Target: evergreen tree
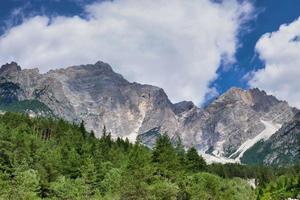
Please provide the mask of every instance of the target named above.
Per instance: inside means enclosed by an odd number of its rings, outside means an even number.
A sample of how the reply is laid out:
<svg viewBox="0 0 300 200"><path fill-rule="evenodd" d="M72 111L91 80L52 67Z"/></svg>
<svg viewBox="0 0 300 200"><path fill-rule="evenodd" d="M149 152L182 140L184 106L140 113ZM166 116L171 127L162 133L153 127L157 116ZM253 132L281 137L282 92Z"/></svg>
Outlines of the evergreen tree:
<svg viewBox="0 0 300 200"><path fill-rule="evenodd" d="M105 175L102 181L100 186L102 191L105 195L105 196L110 195L110 196L114 194L118 194L117 196L119 195L118 193L120 192L121 188L122 174L122 170L117 168L111 168Z"/></svg>
<svg viewBox="0 0 300 200"><path fill-rule="evenodd" d="M123 179L122 184L121 195L121 199L135 200L136 199L147 199L149 198L149 194L148 183L150 183L153 172L153 168L151 165L151 156L146 148L143 147L139 144L135 144L132 150L129 155L128 165L127 166L126 170L126 174Z"/></svg>
<svg viewBox="0 0 300 200"><path fill-rule="evenodd" d="M186 167L189 171L193 172L197 172L204 171L206 168L206 163L204 159L198 154L196 149L193 147L187 151L186 158Z"/></svg>
<svg viewBox="0 0 300 200"><path fill-rule="evenodd" d="M259 199L278 199L299 198L300 184L300 166L279 168L239 165L241 164L216 164L206 165L202 157L198 155L196 149L191 147L186 154L179 138L174 147L167 134L160 136L152 150L138 143L134 145L119 137L117 141L111 140L111 135L104 130L103 136L99 139L92 137L85 131L75 124L71 124L62 119L30 118L26 115L11 113L0 115L0 199L138 199L176 199L180 200L195 199L237 200L242 199L248 200ZM244 179L256 178L258 185L256 190L252 189ZM86 136L81 134L85 132Z"/></svg>
<svg viewBox="0 0 300 200"><path fill-rule="evenodd" d="M184 145L183 146L182 141L180 137L179 136L176 142L175 150L179 159L181 165L184 165L185 156L185 152Z"/></svg>
<svg viewBox="0 0 300 200"><path fill-rule="evenodd" d="M176 150L175 149L172 144L168 135L166 134L162 134L157 140L152 153L152 159L153 163L155 163L157 170L157 175L163 176L167 178L175 178L175 174L177 173L180 168L180 165Z"/></svg>
<svg viewBox="0 0 300 200"><path fill-rule="evenodd" d="M50 188L52 198L53 197L56 199L75 199L73 200L89 199L89 190L87 186L86 184L85 186L84 180L80 179L81 178L73 179L67 178L63 176L62 176L58 178L57 181L51 183Z"/></svg>
<svg viewBox="0 0 300 200"><path fill-rule="evenodd" d="M82 179L86 185L87 185L89 190L89 194L93 194L96 192L96 188L98 188L99 184L97 181L97 172L96 167L92 158L90 157L85 160L83 165L80 170Z"/></svg>
<svg viewBox="0 0 300 200"><path fill-rule="evenodd" d="M40 179L38 174L37 171L30 169L29 170L23 171L19 171L17 172L15 177L13 180L13 185L11 193L14 197L10 199L39 199L38 195L39 193L40 187L39 183Z"/></svg>
<svg viewBox="0 0 300 200"><path fill-rule="evenodd" d="M107 130L105 125L104 124L102 131L102 138L105 138L107 135Z"/></svg>
<svg viewBox="0 0 300 200"><path fill-rule="evenodd" d="M86 136L86 133L85 124L83 120L82 120L80 124L80 128L79 126L80 131L82 134L83 138L87 137Z"/></svg>

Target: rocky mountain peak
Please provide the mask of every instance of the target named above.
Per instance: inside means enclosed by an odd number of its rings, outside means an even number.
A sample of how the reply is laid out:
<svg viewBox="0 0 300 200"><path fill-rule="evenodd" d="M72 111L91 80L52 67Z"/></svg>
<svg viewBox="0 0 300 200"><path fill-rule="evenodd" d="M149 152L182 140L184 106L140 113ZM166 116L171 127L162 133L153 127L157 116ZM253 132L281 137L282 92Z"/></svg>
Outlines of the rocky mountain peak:
<svg viewBox="0 0 300 200"><path fill-rule="evenodd" d="M102 72L100 73L106 73L108 74L115 73L110 65L101 61L99 61L94 64L90 64L74 66L69 67L65 70L71 70L84 71L93 73L97 72L96 73Z"/></svg>
<svg viewBox="0 0 300 200"><path fill-rule="evenodd" d="M1 66L0 71L0 76L6 76L16 72L21 71L21 67L15 62L10 62L12 63L7 63Z"/></svg>
<svg viewBox="0 0 300 200"><path fill-rule="evenodd" d="M253 97L250 91L245 90L238 88L233 88L229 90L229 94L230 93L234 94L237 99L240 100L247 105L252 106L254 102L253 101Z"/></svg>
<svg viewBox="0 0 300 200"><path fill-rule="evenodd" d="M179 102L173 105L173 109L175 114L178 115L185 112L190 110L196 107L192 101L181 101L183 102Z"/></svg>
<svg viewBox="0 0 300 200"><path fill-rule="evenodd" d="M257 111L264 112L270 111L269 110L269 108L280 103L287 104L286 102L278 100L277 98L271 95L269 95L264 91L261 90L257 88L252 88L254 89L250 89L249 92L251 94L253 101L253 103L252 108Z"/></svg>
<svg viewBox="0 0 300 200"><path fill-rule="evenodd" d="M242 104L248 107L250 107L254 105L253 97L249 91L234 87L232 87L226 92L220 96L215 99L212 103L207 106L207 110L210 111L214 112L215 109L219 110L222 107L232 105Z"/></svg>
<svg viewBox="0 0 300 200"><path fill-rule="evenodd" d="M253 97L253 98L256 102L256 103L261 101L264 100L262 101L267 101L275 103L279 103L280 101L275 97L271 95L269 95L263 90L261 90L257 88L252 88L254 89L250 89L249 92Z"/></svg>
<svg viewBox="0 0 300 200"><path fill-rule="evenodd" d="M47 76L56 79L63 80L69 84L74 90L81 91L81 90L88 91L90 88L92 93L99 93L99 90L106 89L110 90L114 87L128 85L129 83L123 76L113 71L110 65L103 62L99 61L94 64L88 64L84 65L72 66L66 68L51 70L47 73Z"/></svg>
<svg viewBox="0 0 300 200"><path fill-rule="evenodd" d="M97 72L98 73L100 72L110 74L115 73L109 64L105 63L101 61L99 61L94 64L88 64L82 65L70 66L66 68L62 68L51 70L48 73L48 74L57 73L63 74L67 72L75 72L81 74L88 73L93 73Z"/></svg>
<svg viewBox="0 0 300 200"><path fill-rule="evenodd" d="M94 65L94 66L102 69L106 71L113 71L111 66L110 65L106 63L101 61L97 61Z"/></svg>
<svg viewBox="0 0 300 200"><path fill-rule="evenodd" d="M240 102L255 109L256 110L261 111L265 111L270 107L275 105L279 103L286 103L285 101L281 101L279 100L275 97L271 95L269 95L264 91L257 88L250 89L248 90L244 90L240 88L233 87L216 99L215 103L225 102L229 103Z"/></svg>
<svg viewBox="0 0 300 200"><path fill-rule="evenodd" d="M1 81L0 88L0 97L8 102L24 100L36 100L47 106L53 114L69 121L78 123L84 120L86 129L95 131L96 136L101 136L104 124L114 137L126 137L133 142L140 135L145 145L151 146L159 134L166 133L172 138L180 137L186 147L195 146L199 152L205 153L220 158L233 159L232 155L238 156L247 149L241 147L249 147L249 141L272 134L279 126L293 119L296 112L286 102L280 101L263 91L256 88L248 90L237 88L232 88L217 98L205 108L199 108L190 101L185 101L172 104L164 90L158 87L129 82L121 75L115 72L109 64L100 61L93 64L74 66L61 69L51 70L44 74L39 74L38 69L31 69L21 70L17 63L4 64L0 70Z"/></svg>

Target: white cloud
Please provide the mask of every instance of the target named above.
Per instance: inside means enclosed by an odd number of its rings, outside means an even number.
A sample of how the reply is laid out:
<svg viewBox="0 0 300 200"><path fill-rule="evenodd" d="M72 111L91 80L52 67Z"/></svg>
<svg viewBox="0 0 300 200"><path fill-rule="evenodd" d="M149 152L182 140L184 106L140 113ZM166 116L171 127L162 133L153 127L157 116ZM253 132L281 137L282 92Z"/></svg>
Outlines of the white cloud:
<svg viewBox="0 0 300 200"><path fill-rule="evenodd" d="M13 60L17 61L22 67L38 67L44 72L50 69L64 67L77 64L93 63L99 60L110 63L116 71L122 74L131 81L156 85L165 89L172 101L191 100L200 104L204 99L205 94L210 91L207 85L216 78L216 71L219 66L221 59L225 57L226 61L234 61L234 56L237 45L236 36L241 25L253 8L247 3L239 3L235 0L226 0L221 3L214 3L209 0L172 0L172 2L164 0L116 0L103 3L96 3L86 7L87 19L76 17L57 17L50 19L44 16L38 16L28 19L18 26L11 28L0 39L0 62L4 63Z"/></svg>
<svg viewBox="0 0 300 200"><path fill-rule="evenodd" d="M265 68L258 71L254 73L252 78L249 82L251 86L256 87L263 89L267 92L276 96L281 99L286 100L293 106L300 108L300 95L299 91L300 87L300 43L299 39L300 35L300 18L299 18L290 24L285 24L281 26L278 31L272 33L268 33L262 36L259 40L256 45L256 49L261 59L266 62Z"/></svg>

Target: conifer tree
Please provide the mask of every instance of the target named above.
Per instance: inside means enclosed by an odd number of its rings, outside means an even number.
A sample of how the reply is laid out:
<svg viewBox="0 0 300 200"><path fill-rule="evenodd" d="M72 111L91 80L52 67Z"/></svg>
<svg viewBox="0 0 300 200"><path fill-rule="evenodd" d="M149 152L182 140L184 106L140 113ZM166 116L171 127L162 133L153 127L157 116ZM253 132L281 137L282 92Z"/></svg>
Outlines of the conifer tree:
<svg viewBox="0 0 300 200"><path fill-rule="evenodd" d="M204 159L198 154L196 149L193 147L187 151L186 158L186 166L189 171L193 172L197 172L204 171L206 168L206 163Z"/></svg>
<svg viewBox="0 0 300 200"><path fill-rule="evenodd" d="M179 136L176 142L175 150L179 159L181 165L184 165L185 153L184 144L183 146L182 141L180 137Z"/></svg>
<svg viewBox="0 0 300 200"><path fill-rule="evenodd" d="M104 127L104 133L101 139L92 138L85 130L87 138L83 139L82 132L77 124L71 124L63 120L40 118L30 118L25 115L9 113L0 116L0 199L127 199L176 199L180 200L195 199L240 199L251 200L255 199L254 192L259 199L278 199L299 198L300 184L300 166L282 168L258 167L235 164L216 164L206 165L202 157L198 155L197 150L192 148L185 154L180 138L174 146L168 135L160 135L152 151L138 142L134 145L120 138L116 141L112 140L110 135ZM258 188L254 191L245 180L247 178L258 178ZM45 129L51 130L51 137L42 137ZM184 154L184 162L181 161Z"/></svg>
<svg viewBox="0 0 300 200"><path fill-rule="evenodd" d="M158 175L168 177L168 178L175 177L174 174L179 170L180 166L179 160L175 149L173 146L169 137L167 134L163 134L158 138L154 147L152 155L152 159L153 163L155 163L157 169L157 173Z"/></svg>
<svg viewBox="0 0 300 200"><path fill-rule="evenodd" d="M97 181L97 172L96 167L94 163L94 161L91 157L86 159L80 169L81 175L82 178L85 183L88 187L89 189L89 193L92 194L96 191L95 190L99 185L99 183Z"/></svg>
<svg viewBox="0 0 300 200"><path fill-rule="evenodd" d="M153 169L151 165L151 156L146 148L142 147L140 144L136 143L130 153L125 177L123 179L121 197L121 199L135 200L136 199L148 199L149 194L148 191L148 183L152 180L150 180L153 173Z"/></svg>
<svg viewBox="0 0 300 200"><path fill-rule="evenodd" d="M86 136L86 133L85 124L83 120L82 120L80 124L80 128L79 126L80 131L82 134L83 138L87 137Z"/></svg>

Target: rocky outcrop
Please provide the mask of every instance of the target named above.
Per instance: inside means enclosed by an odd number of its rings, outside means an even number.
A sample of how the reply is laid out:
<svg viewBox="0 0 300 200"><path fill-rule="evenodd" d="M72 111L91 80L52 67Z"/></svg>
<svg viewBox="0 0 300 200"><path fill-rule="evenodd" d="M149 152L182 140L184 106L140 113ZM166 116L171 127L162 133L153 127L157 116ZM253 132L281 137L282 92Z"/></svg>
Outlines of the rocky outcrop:
<svg viewBox="0 0 300 200"><path fill-rule="evenodd" d="M157 87L135 83L131 83L126 80L120 75L114 72L110 66L102 62L98 62L93 65L86 65L69 67L65 69L52 70L45 74L40 74L37 69L17 70L5 70L8 65L2 66L4 74L0 74L1 81L0 84L13 85L16 89L11 90L14 100L35 99L47 105L53 112L57 116L62 117L70 121L79 122L83 119L86 124L87 129L94 130L98 137L101 135L104 125L109 129L114 137L127 137L133 141L138 134L146 132L154 127L159 127L160 132L168 132L168 134L173 135L178 123L174 114L172 105L164 91ZM7 93L2 93L4 98ZM6 88L0 87L4 90Z"/></svg>
<svg viewBox="0 0 300 200"><path fill-rule="evenodd" d="M300 162L300 113L298 113L291 121L286 123L273 135L269 139L265 141L260 141L257 143L247 151L245 153L241 160L244 163L272 165L278 166L287 165L292 165Z"/></svg>
<svg viewBox="0 0 300 200"><path fill-rule="evenodd" d="M204 157L209 158L213 161L228 162L239 162L239 154L247 150L255 139L260 138L260 133L262 138L267 139L270 135L274 134L281 125L293 118L297 110L289 106L287 102L277 100L275 97L267 95L265 92L258 89L251 89L247 91L237 88L233 88L228 91L216 99L206 107L201 109L188 105L186 111L177 112L179 118L180 126L176 133L181 137L186 146L194 146L202 153ZM271 128L266 126L266 124L275 124ZM267 132L272 130L272 134ZM185 103L181 105L187 105ZM247 149L239 148L242 147Z"/></svg>
<svg viewBox="0 0 300 200"><path fill-rule="evenodd" d="M21 67L15 62L10 62L12 63L8 63L4 65L0 68L0 74L3 76L8 76L10 75L18 72L21 71Z"/></svg>
<svg viewBox="0 0 300 200"><path fill-rule="evenodd" d="M233 154L238 157L238 148L250 139L254 138L265 130L267 126L261 121L266 121L271 123L282 124L292 119L297 109L291 108L285 101L280 101L258 89L253 89L246 91L237 88L233 88L219 97L210 104L204 108L199 108L191 102L186 101L172 104L169 100L163 89L153 86L128 82L119 74L115 73L108 64L100 62L90 65L73 66L63 69L53 70L41 75L37 69L31 69L21 70L17 63L5 64L0 70L0 98L9 101L37 100L48 106L55 115L77 123L84 121L88 130L92 130L100 137L104 124L114 137L126 137L133 141L137 138L149 146L152 146L157 136L162 133L166 133L174 140L180 136L186 147L195 146L201 153L224 158L232 158Z"/></svg>

